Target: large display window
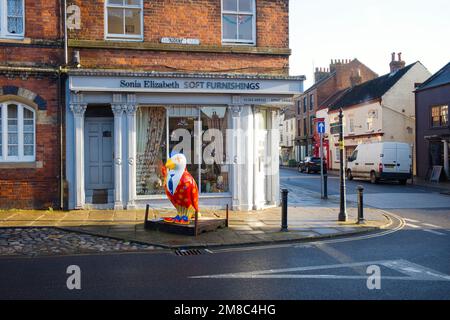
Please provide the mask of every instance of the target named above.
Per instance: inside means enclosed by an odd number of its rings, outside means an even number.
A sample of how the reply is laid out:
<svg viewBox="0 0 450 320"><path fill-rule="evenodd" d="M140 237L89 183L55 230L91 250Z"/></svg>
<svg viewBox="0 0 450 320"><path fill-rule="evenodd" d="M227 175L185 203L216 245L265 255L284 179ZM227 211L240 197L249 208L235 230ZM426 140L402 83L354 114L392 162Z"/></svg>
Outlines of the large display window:
<svg viewBox="0 0 450 320"><path fill-rule="evenodd" d="M183 153L187 159L187 169L192 175L198 184L201 194L213 194L229 192L229 165L226 161L226 138L228 126L228 112L226 106L184 106L173 107L141 106L137 113L137 144L136 191L139 196L164 194L163 179L160 168L172 153Z"/></svg>

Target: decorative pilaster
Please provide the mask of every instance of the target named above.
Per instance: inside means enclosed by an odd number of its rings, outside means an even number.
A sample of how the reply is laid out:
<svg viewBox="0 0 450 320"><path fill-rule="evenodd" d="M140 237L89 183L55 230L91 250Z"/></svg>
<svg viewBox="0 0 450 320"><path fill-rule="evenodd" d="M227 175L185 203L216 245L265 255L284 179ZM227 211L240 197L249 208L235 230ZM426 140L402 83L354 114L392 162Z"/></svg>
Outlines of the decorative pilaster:
<svg viewBox="0 0 450 320"><path fill-rule="evenodd" d="M74 125L75 147L75 178L74 182L75 190L75 209L83 209L85 202L84 163L84 115L88 105L84 101L83 94L79 94L72 93L70 99L70 109L74 115Z"/></svg>
<svg viewBox="0 0 450 320"><path fill-rule="evenodd" d="M111 108L114 115L114 178L114 183L115 187L114 192L114 210L123 210L122 191L122 116L125 110L124 102L123 104L122 99L122 94L113 94L113 103L111 104Z"/></svg>
<svg viewBox="0 0 450 320"><path fill-rule="evenodd" d="M125 107L125 111L127 115L128 152L128 196L127 209L133 209L137 206L135 205L136 191L136 113L138 107L135 94L127 94L127 101Z"/></svg>
<svg viewBox="0 0 450 320"><path fill-rule="evenodd" d="M232 189L232 206L233 210L239 210L240 198L241 191L240 188L241 184L239 183L240 167L240 159L241 155L240 144L239 140L241 139L240 135L243 133L240 127L240 118L242 109L242 105L229 105L228 108L230 112L232 121L231 122L233 135L231 137L227 137L229 147L228 153L230 156L231 173Z"/></svg>
<svg viewBox="0 0 450 320"><path fill-rule="evenodd" d="M449 141L445 140L442 140L443 146L444 164L444 171L446 175L447 179L449 179L450 178L449 159L449 146L448 148Z"/></svg>

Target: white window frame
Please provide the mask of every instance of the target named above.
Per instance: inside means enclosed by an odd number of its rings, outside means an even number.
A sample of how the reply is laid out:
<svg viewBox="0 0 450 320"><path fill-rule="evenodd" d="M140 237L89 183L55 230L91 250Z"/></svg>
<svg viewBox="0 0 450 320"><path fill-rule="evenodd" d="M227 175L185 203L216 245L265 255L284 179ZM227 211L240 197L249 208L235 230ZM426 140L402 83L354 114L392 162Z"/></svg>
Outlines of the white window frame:
<svg viewBox="0 0 450 320"><path fill-rule="evenodd" d="M0 0L0 38L15 39L23 39L25 34L25 2L26 1L22 0L23 16L23 31L21 34L11 33L8 32L7 17L8 17L7 12L7 0Z"/></svg>
<svg viewBox="0 0 450 320"><path fill-rule="evenodd" d="M2 114L1 118L2 124L2 133L0 138L2 141L1 148L2 146L2 156L0 156L0 163L5 162L34 162L36 157L36 111L32 108L24 104L14 101L8 101L0 103L0 111ZM17 105L18 109L17 125L18 127L17 133L18 135L18 156L8 156L8 114L7 110L9 105L12 104ZM24 156L24 123L23 110L25 109L31 111L33 115L33 155L29 156Z"/></svg>
<svg viewBox="0 0 450 320"><path fill-rule="evenodd" d="M140 5L127 5L109 4L109 0L104 0L104 28L105 40L126 41L143 41L144 37L144 22L143 24L144 16L144 11L143 4L144 0L140 0ZM141 34L139 35L119 34L109 33L108 30L108 8L129 9L139 9L140 13L141 21L140 20ZM123 23L125 24L125 17ZM124 32L125 30L125 25L124 26Z"/></svg>
<svg viewBox="0 0 450 320"><path fill-rule="evenodd" d="M240 12L239 9L239 0L238 0L237 5L237 11L224 10L224 0L221 0L221 36L223 44L236 45L256 45L256 0L251 0L253 3L253 12L247 11ZM252 22L253 26L252 35L252 41L247 40L235 39L224 39L224 26L223 17L225 14L242 15L252 15Z"/></svg>

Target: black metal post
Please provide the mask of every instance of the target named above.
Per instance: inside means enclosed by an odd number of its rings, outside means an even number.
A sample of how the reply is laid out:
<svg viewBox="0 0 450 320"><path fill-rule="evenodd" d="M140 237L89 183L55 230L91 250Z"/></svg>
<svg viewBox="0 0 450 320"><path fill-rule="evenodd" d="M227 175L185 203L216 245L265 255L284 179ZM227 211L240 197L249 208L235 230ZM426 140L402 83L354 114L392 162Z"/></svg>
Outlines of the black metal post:
<svg viewBox="0 0 450 320"><path fill-rule="evenodd" d="M150 207L148 203L146 206L145 214L144 227L148 226L147 225L148 218L149 212L149 207Z"/></svg>
<svg viewBox="0 0 450 320"><path fill-rule="evenodd" d="M358 186L357 187L358 206L358 224L365 224L365 222L363 210L363 192L364 188L360 185Z"/></svg>
<svg viewBox="0 0 450 320"><path fill-rule="evenodd" d="M324 194L323 199L328 199L327 192L327 178L328 176L327 171L324 171Z"/></svg>
<svg viewBox="0 0 450 320"><path fill-rule="evenodd" d="M287 211L288 205L288 191L287 189L283 189L281 190L282 198L282 216L281 231L286 232L288 231Z"/></svg>
<svg viewBox="0 0 450 320"><path fill-rule="evenodd" d="M346 202L346 189L345 185L344 162L345 162L344 155L344 148L343 125L343 112L342 107L339 111L339 141L340 163L340 210L338 220L343 222L347 221Z"/></svg>

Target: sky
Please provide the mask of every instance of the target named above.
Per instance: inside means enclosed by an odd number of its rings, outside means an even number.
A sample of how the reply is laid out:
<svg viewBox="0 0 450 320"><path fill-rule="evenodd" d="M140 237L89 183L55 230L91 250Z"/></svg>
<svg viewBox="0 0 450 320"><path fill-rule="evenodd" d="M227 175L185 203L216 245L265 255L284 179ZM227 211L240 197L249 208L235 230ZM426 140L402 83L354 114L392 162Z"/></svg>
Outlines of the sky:
<svg viewBox="0 0 450 320"><path fill-rule="evenodd" d="M290 0L290 46L292 53L290 60L290 75L306 75L305 90L313 84L313 75L315 67L329 67L331 59L351 59L356 58L380 75L388 73L392 52L402 52L402 59L408 64L419 61L433 74L450 61L450 0Z"/></svg>

